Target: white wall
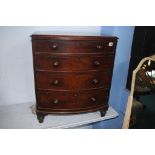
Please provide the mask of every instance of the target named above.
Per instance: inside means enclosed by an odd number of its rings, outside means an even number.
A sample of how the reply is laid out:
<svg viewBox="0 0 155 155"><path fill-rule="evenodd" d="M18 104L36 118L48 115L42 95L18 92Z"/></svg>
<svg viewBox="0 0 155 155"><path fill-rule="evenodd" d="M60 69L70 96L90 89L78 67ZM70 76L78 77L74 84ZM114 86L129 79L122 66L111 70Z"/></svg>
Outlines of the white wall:
<svg viewBox="0 0 155 155"><path fill-rule="evenodd" d="M30 35L36 31L55 31L70 32L91 33L98 35L100 34L100 28L102 28L98 26L94 27L85 26L83 27L52 27L54 26L48 27L34 27L30 26L32 27L0 27L0 105L5 105L22 103L31 102L35 102L34 85L32 59L31 40Z"/></svg>

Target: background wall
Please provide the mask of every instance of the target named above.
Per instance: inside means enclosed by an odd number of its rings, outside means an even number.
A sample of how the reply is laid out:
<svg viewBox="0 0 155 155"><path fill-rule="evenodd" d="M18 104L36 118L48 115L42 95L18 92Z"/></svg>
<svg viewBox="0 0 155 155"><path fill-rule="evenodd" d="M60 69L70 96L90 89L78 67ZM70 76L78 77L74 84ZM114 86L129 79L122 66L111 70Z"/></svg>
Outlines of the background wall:
<svg viewBox="0 0 155 155"><path fill-rule="evenodd" d="M129 93L127 89L126 90L126 86L128 71L129 63L130 59L132 42L133 38L134 28L133 26L110 26L106 27L104 25L101 29L101 35L110 35L119 37L116 51L115 62L113 71L113 75L111 89L109 101L109 104L115 109L116 109L119 114L119 117L117 118L102 122L94 124L93 127L96 128L121 128L122 126L123 121L124 117L124 111L125 113L127 100Z"/></svg>
<svg viewBox="0 0 155 155"><path fill-rule="evenodd" d="M35 102L34 86L33 73L32 63L32 59L31 40L30 35L36 31L53 31L68 32L70 33L74 32L87 33L91 33L96 35L100 35L101 27L99 26L91 27L93 26L84 26L78 27L74 26L70 27L57 27L52 26L50 27L19 27L15 27L11 26L9 27L0 27L0 105L6 105L22 103L31 102Z"/></svg>

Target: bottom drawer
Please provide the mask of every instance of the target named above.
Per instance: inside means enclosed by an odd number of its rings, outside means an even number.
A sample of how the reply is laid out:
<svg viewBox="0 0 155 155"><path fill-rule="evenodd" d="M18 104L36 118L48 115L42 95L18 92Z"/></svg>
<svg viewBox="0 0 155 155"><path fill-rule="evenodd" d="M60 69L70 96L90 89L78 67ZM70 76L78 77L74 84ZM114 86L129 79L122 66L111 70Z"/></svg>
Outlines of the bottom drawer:
<svg viewBox="0 0 155 155"><path fill-rule="evenodd" d="M109 90L97 89L98 90L81 91L65 92L61 92L55 91L51 92L39 91L36 93L37 97L37 109L44 109L52 111L65 112L74 111L74 112L82 110L80 111L84 111L91 110L101 107L107 106L108 104Z"/></svg>

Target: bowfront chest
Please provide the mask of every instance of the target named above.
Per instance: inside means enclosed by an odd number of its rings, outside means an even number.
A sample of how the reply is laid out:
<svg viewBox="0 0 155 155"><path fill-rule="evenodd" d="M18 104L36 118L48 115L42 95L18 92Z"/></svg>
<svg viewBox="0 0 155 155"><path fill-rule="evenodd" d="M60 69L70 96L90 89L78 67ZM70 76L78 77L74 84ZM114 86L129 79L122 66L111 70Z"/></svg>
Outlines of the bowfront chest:
<svg viewBox="0 0 155 155"><path fill-rule="evenodd" d="M36 104L36 111L37 117L40 123L43 122L44 116L48 114L75 114L96 111L100 111L102 116L104 116L108 108L108 102L112 76L115 53L117 41L117 37L91 36L80 36L58 35L43 35L35 34L31 36L32 38L33 58L34 72L35 82Z"/></svg>

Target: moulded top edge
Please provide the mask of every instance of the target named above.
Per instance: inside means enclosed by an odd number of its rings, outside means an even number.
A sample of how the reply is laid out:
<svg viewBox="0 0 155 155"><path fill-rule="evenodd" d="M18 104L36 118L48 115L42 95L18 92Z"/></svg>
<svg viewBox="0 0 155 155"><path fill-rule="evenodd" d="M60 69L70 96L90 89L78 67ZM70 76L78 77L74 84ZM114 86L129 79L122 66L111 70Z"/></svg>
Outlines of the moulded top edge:
<svg viewBox="0 0 155 155"><path fill-rule="evenodd" d="M50 33L46 32L36 32L32 34L31 37L35 39L46 39L50 38L49 39L51 38L56 39L54 38L61 39L67 39L65 40L76 39L74 40L82 39L86 40L92 38L96 39L107 38L107 39L110 38L118 39L118 37L114 36L103 36L98 34L92 33L80 33L82 32L78 33L80 32L69 33L69 32L67 33L63 32L65 33L48 32Z"/></svg>

